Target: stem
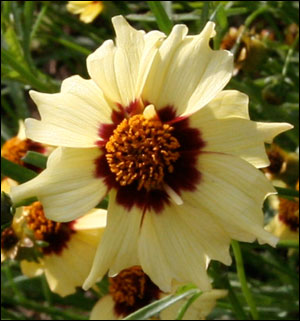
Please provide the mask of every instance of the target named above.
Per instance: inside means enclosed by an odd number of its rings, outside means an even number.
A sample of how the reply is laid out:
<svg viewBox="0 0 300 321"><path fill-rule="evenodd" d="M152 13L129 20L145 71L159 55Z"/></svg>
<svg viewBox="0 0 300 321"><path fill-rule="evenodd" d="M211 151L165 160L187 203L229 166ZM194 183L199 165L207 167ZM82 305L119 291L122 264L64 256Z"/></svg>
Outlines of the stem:
<svg viewBox="0 0 300 321"><path fill-rule="evenodd" d="M243 261L242 254L239 243L235 241L233 239L231 243L234 254L236 262L237 272L241 285L242 291L244 295L248 305L250 309L250 312L252 316L253 320L259 320L259 317L255 302L253 298L252 294L248 286L245 273Z"/></svg>

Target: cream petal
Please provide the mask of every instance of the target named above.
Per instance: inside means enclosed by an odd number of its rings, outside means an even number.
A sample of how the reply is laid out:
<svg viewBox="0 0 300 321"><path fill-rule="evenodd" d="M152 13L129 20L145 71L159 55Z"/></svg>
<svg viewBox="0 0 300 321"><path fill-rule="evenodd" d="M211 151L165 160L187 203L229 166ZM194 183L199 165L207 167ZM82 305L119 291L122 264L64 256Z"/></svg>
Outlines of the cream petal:
<svg viewBox="0 0 300 321"><path fill-rule="evenodd" d="M129 211L116 203L116 195L115 191L111 191L107 220L107 225L100 244L97 250L92 269L88 278L85 282L83 288L87 289L92 286L95 282L103 277L109 269L109 275L112 276L124 269L136 265L140 265L137 255L137 247L142 215L141 211L135 208Z"/></svg>
<svg viewBox="0 0 300 321"><path fill-rule="evenodd" d="M206 104L211 100L222 90L229 80L232 74L233 64L233 59L232 54L226 51L213 51L209 46L209 40L215 34L213 22L208 22L204 29L199 35L186 37L187 29L185 26L178 25L174 27L170 35L163 43L155 57L143 93L144 100L155 105L158 109L170 105L175 107L178 115L188 115L196 111Z"/></svg>
<svg viewBox="0 0 300 321"><path fill-rule="evenodd" d="M41 263L40 263L32 261L32 262L24 260L22 260L20 264L20 266L22 273L23 274L29 277L33 277L41 275L44 271L44 267L41 261Z"/></svg>
<svg viewBox="0 0 300 321"><path fill-rule="evenodd" d="M98 228L105 228L107 219L107 210L103 209L92 209L85 215L78 219L74 222L73 227L76 230L86 230Z"/></svg>
<svg viewBox="0 0 300 321"><path fill-rule="evenodd" d="M117 316L114 312L114 307L115 303L111 295L107 295L98 300L98 301L93 308L90 315L90 320L116 320L121 319L123 318Z"/></svg>
<svg viewBox="0 0 300 321"><path fill-rule="evenodd" d="M201 132L205 145L202 151L226 153L238 156L244 159L256 167L261 168L269 165L269 160L265 148L265 142L270 143L276 135L292 128L292 126L286 123L259 123L248 120L246 112L246 105L248 100L246 95L237 92L228 94L224 93L218 97L190 117L191 127L199 128ZM233 97L235 97L236 105L232 104ZM240 104L240 109L233 107Z"/></svg>
<svg viewBox="0 0 300 321"><path fill-rule="evenodd" d="M184 193L182 198L194 206L199 206L215 219L229 235L233 239L241 241L252 242L257 238L260 243L267 243L275 247L277 239L263 229L263 213L262 208L263 202L267 195L276 193L272 185L261 172L245 161L239 158L230 155L214 153L202 153L199 158L199 169L202 175L197 190L192 193Z"/></svg>
<svg viewBox="0 0 300 321"><path fill-rule="evenodd" d="M189 235L193 244L201 246L204 252L210 259L217 260L227 265L231 265L231 257L229 252L231 239L227 232L223 228L205 209L201 207L201 203L198 207L192 206L189 203L187 196L184 203L184 210L177 206L175 210L178 217L178 220L182 226L186 226L189 231Z"/></svg>
<svg viewBox="0 0 300 321"><path fill-rule="evenodd" d="M74 293L77 287L81 287L90 270L96 250L98 244L102 235L103 229L93 229L95 230L78 231L71 236L71 240L67 243L67 248L63 250L60 255L48 255L44 256L44 265L45 273L50 289L54 292L64 296Z"/></svg>
<svg viewBox="0 0 300 321"><path fill-rule="evenodd" d="M99 139L98 131L101 123L111 123L111 109L105 100L101 91L95 83L91 80L85 80L78 76L74 76L65 80L62 85L61 93L53 94L47 94L30 91L31 97L37 105L41 116L41 120L31 119L26 119L25 124L27 137L36 141L43 143L57 146L76 147L86 148L89 147L94 147Z"/></svg>
<svg viewBox="0 0 300 321"><path fill-rule="evenodd" d="M107 193L107 188L103 180L95 177L95 161L101 154L98 148L88 149L57 148L49 157L47 165L47 169L35 178L21 185L12 188L11 196L14 203L18 203L24 199L36 196L42 202L47 219L58 221L68 221L73 220L81 216L91 209L95 207Z"/></svg>
<svg viewBox="0 0 300 321"><path fill-rule="evenodd" d="M206 254L203 249L202 244L196 243L194 234L193 236L189 227L182 219L179 212L187 214L188 210L184 205L180 206L172 205L165 208L163 212L159 214L151 212L145 214L141 230L139 242L139 256L143 270L160 289L165 292L170 292L172 288L172 281L187 283L192 282L198 286L201 290L209 290L211 287L206 271Z"/></svg>
<svg viewBox="0 0 300 321"><path fill-rule="evenodd" d="M138 31L131 27L125 19L121 16L115 16L112 20L116 33L116 47L112 41L107 41L92 54L88 58L87 63L88 71L91 77L99 86L103 91L109 100L113 103L120 103L124 106L128 106L132 102L139 98L145 80L157 48L161 44L161 39L165 35L159 32L151 32L146 35L143 31Z"/></svg>

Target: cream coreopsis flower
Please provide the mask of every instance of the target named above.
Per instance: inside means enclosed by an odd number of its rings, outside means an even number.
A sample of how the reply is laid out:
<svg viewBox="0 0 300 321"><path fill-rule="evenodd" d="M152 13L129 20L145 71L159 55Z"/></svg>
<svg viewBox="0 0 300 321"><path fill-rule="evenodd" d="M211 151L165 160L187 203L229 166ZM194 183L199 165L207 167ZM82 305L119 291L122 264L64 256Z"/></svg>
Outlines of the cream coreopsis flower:
<svg viewBox="0 0 300 321"><path fill-rule="evenodd" d="M36 195L42 203L49 219L64 222L76 219L99 203L109 193L108 222L90 274L84 285L86 290L109 271L110 277L131 266L139 265L155 284L164 292L170 292L173 281L184 283L192 282L202 290L209 290L211 286L206 270L209 259L218 260L226 264L231 264L229 249L231 239L248 242L258 239L260 243L276 244L277 239L263 229L262 204L266 196L275 192L271 184L257 168L266 167L269 163L263 143L271 142L274 136L291 128L288 123L261 123L250 121L248 113L248 96L235 90L222 90L230 79L233 67L232 53L222 50L214 51L209 46L210 38L215 35L214 23L208 22L204 29L199 35L189 37L186 25L176 25L168 37L157 31L147 33L133 29L122 16L113 17L113 24L117 35L115 45L112 40L105 41L86 61L91 79L87 80L75 75L63 81L60 94L46 94L30 91L31 96L39 108L42 120L26 119L27 136L37 141L59 146L49 157L46 169L36 178L12 190L13 202Z"/></svg>
<svg viewBox="0 0 300 321"><path fill-rule="evenodd" d="M5 259L18 259L21 263L21 267L22 273L30 277L36 276L45 273L46 278L50 288L54 292L64 296L74 293L77 286L81 287L91 268L95 253L106 225L106 210L98 209L94 209L79 219L68 223L60 223L48 220L44 215L43 208L40 202L36 202L31 205L18 209L14 217L12 225L3 231L1 237L1 262ZM29 260L26 256L25 247L28 251L35 246L41 252L41 256L37 256L37 261ZM37 241L46 243L41 247L35 244Z"/></svg>
<svg viewBox="0 0 300 321"><path fill-rule="evenodd" d="M159 289L142 270L139 266L134 266L120 272L116 277L109 278L109 293L100 299L92 309L90 317L91 320L118 320L123 318L154 301L165 297L167 294L159 290ZM217 299L227 296L227 291L223 290L213 290L204 293L191 305L185 314L183 320L203 320L212 310L216 303ZM170 320L175 319L181 306L185 303L184 300L181 300L161 312L159 316L159 320Z"/></svg>
<svg viewBox="0 0 300 321"><path fill-rule="evenodd" d="M79 14L80 16L80 20L84 22L85 23L90 23L102 12L103 8L103 1L68 1L67 8L68 11L74 14Z"/></svg>

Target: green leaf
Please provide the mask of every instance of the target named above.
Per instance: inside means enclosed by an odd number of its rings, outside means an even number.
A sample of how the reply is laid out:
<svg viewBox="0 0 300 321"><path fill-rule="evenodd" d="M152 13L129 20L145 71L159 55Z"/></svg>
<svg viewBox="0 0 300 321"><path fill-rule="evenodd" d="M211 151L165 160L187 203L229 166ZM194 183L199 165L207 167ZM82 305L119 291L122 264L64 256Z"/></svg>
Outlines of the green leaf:
<svg viewBox="0 0 300 321"><path fill-rule="evenodd" d="M277 191L279 196L285 198L290 199L295 198L293 197L299 198L299 192L296 190L289 189L285 188L283 188L275 186L275 188Z"/></svg>
<svg viewBox="0 0 300 321"><path fill-rule="evenodd" d="M282 240L278 242L277 247L286 248L299 248L299 240Z"/></svg>
<svg viewBox="0 0 300 321"><path fill-rule="evenodd" d="M48 158L44 155L40 153L32 151L28 151L27 153L22 159L25 163L33 165L39 168L44 169L46 168L47 160Z"/></svg>
<svg viewBox="0 0 300 321"><path fill-rule="evenodd" d="M131 314L122 320L146 320L156 315L161 311L184 298L195 295L195 294L200 293L200 289L193 289L179 295L170 295L152 303L145 307L140 309L137 311Z"/></svg>
<svg viewBox="0 0 300 321"><path fill-rule="evenodd" d="M171 20L169 18L162 4L161 5L161 1L147 1L148 4L150 8L156 19L156 21L160 30L167 34L169 34L170 33L173 26L173 24Z"/></svg>
<svg viewBox="0 0 300 321"><path fill-rule="evenodd" d="M178 313L176 320L182 320L185 314L188 309L202 294L202 292L198 292L200 293L196 293L188 299L185 303L181 308Z"/></svg>
<svg viewBox="0 0 300 321"><path fill-rule="evenodd" d="M27 181L32 179L37 176L37 173L31 170L14 163L2 157L1 158L1 173L5 176L9 177L16 181L20 183L23 183Z"/></svg>
<svg viewBox="0 0 300 321"><path fill-rule="evenodd" d="M33 87L41 91L45 91L48 92L50 88L46 85L40 82L27 68L27 67L16 60L14 56L11 52L4 49L1 49L1 55L2 61L3 63L8 65L13 69L18 72L19 75L27 81Z"/></svg>
<svg viewBox="0 0 300 321"><path fill-rule="evenodd" d="M202 9L201 16L200 24L199 29L202 30L207 22L209 18L209 13L210 1L203 1L204 4Z"/></svg>

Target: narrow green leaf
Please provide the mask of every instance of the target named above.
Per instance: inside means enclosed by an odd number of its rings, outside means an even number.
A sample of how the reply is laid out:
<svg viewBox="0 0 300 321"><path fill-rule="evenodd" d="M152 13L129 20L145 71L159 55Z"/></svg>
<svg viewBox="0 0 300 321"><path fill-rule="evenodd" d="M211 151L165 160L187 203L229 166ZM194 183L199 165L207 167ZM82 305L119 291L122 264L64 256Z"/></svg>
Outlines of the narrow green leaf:
<svg viewBox="0 0 300 321"><path fill-rule="evenodd" d="M1 173L5 176L9 177L16 181L20 183L23 183L37 176L37 173L31 170L14 163L2 157L1 158Z"/></svg>
<svg viewBox="0 0 300 321"><path fill-rule="evenodd" d="M185 314L188 309L193 303L194 302L202 295L202 292L198 292L200 293L196 293L191 297L189 298L181 308L179 311L178 316L177 314L176 320L182 320Z"/></svg>
<svg viewBox="0 0 300 321"><path fill-rule="evenodd" d="M44 155L40 153L32 151L28 151L27 153L22 159L25 163L33 165L39 168L44 169L46 168L47 160L48 158Z"/></svg>
<svg viewBox="0 0 300 321"><path fill-rule="evenodd" d="M170 33L173 26L173 24L171 20L169 18L162 4L161 5L161 1L147 1L149 7L154 15L156 19L156 21L160 30L167 34L169 34Z"/></svg>
<svg viewBox="0 0 300 321"><path fill-rule="evenodd" d="M295 190L284 188L279 187L275 186L275 188L277 191L279 196L281 197L290 199L295 197L298 198L299 198L299 192L296 190Z"/></svg>
<svg viewBox="0 0 300 321"><path fill-rule="evenodd" d="M282 240L278 242L277 247L286 248L299 248L299 240Z"/></svg>
<svg viewBox="0 0 300 321"><path fill-rule="evenodd" d="M179 295L170 295L152 303L145 307L131 314L122 320L146 320L156 315L161 311L184 298L195 295L195 294L200 293L200 289L193 289Z"/></svg>
<svg viewBox="0 0 300 321"><path fill-rule="evenodd" d="M199 29L202 30L207 22L209 17L209 13L210 1L203 1L203 6L201 14L201 18L200 22Z"/></svg>
<svg viewBox="0 0 300 321"><path fill-rule="evenodd" d="M48 92L52 90L50 89L49 91L49 87L45 84L40 82L26 67L16 60L12 54L8 51L3 49L1 49L1 53L2 63L7 64L16 71L25 79L26 79L31 86L41 91L45 91Z"/></svg>

